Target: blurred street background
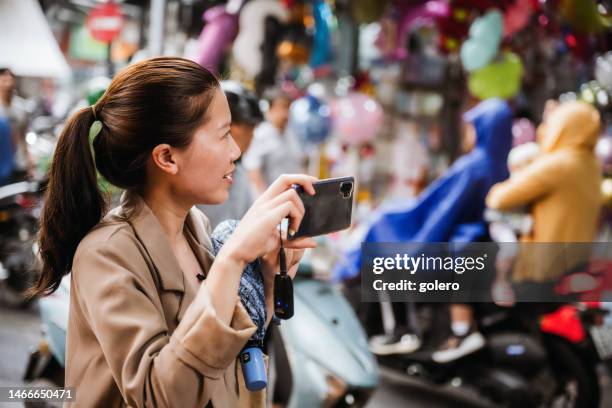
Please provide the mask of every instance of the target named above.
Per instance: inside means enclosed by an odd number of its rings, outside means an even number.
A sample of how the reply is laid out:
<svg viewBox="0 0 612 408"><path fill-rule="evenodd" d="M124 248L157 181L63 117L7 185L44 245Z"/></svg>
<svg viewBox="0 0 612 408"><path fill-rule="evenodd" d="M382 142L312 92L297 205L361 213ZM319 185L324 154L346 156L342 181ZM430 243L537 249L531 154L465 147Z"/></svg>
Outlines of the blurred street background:
<svg viewBox="0 0 612 408"><path fill-rule="evenodd" d="M241 134L232 135L241 144L242 195L221 206L200 207L214 226L226 218L240 218L256 197L280 174L298 172L324 178L352 176L352 226L317 239L318 249L306 253L295 281L296 314L268 335L265 343L271 356L270 407L532 407L612 407L612 246L612 0L0 0L0 387L46 384L62 388L70 285L69 274L53 295L30 301L22 293L38 279L37 236L50 164L65 121L78 109L96 105L115 76L130 64L158 56L186 57L217 74ZM359 260L361 243L512 242L599 242L599 247L573 271L558 271L553 291L564 298L550 307L516 305L513 273L527 280L546 280L534 270L512 269L520 256L499 250L487 293L487 307L390 301L383 293L377 302L363 302ZM99 186L116 205L122 192L99 176ZM564 160L564 153L581 160Z"/></svg>

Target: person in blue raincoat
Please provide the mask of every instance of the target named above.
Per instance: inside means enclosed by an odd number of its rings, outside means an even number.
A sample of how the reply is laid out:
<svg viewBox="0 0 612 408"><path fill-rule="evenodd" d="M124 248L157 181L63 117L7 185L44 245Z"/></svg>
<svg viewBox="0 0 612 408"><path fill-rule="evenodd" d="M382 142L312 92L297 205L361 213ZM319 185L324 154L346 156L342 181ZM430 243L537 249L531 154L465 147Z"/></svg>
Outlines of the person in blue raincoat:
<svg viewBox="0 0 612 408"><path fill-rule="evenodd" d="M442 242L477 242L487 238L487 231L483 216L486 195L493 185L508 178L507 157L512 145L512 112L507 103L498 99L490 99L480 103L464 114L463 119L468 123L467 138L475 138L474 147L469 153L456 160L443 176L434 182L413 202L385 207L376 213L367 228L363 242L406 242L419 243ZM441 362L449 361L476 350L484 345L484 338L474 327L471 310L467 305L451 305L452 335L431 358ZM390 336L377 336L371 340L372 350L378 354L389 354L406 353L416 350L420 345L418 337L397 331ZM336 265L335 276L341 279L347 279L359 275L361 248L357 246ZM394 302L394 307L401 305Z"/></svg>
<svg viewBox="0 0 612 408"><path fill-rule="evenodd" d="M15 168L14 155L14 150L11 141L11 133L9 121L1 117L0 118L0 185L8 182Z"/></svg>

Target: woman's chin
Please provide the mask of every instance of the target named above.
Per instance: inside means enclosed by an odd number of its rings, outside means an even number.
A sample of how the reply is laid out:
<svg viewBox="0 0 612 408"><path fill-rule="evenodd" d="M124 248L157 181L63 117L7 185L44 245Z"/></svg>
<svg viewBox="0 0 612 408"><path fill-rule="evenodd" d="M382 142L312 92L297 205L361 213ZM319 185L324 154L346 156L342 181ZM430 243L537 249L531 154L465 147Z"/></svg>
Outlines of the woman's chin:
<svg viewBox="0 0 612 408"><path fill-rule="evenodd" d="M216 194L213 197L212 195L208 195L204 198L201 199L201 204L210 205L219 205L224 203L228 200L229 196L229 191L225 190L226 191L221 191Z"/></svg>

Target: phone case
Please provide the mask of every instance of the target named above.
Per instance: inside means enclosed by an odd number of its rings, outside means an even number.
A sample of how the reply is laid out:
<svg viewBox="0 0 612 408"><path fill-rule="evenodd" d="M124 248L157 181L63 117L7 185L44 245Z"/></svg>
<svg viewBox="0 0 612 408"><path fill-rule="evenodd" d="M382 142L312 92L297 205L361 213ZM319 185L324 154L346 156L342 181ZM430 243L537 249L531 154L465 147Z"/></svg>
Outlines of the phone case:
<svg viewBox="0 0 612 408"><path fill-rule="evenodd" d="M354 177L342 177L344 178L327 179L314 183L316 194L312 196L304 192L302 188L298 185L296 188L305 208L305 215L296 234L291 239L302 237L311 237L321 235L348 228L351 222L353 199L354 181ZM351 188L349 193L340 191L342 185L346 190L346 183L350 183Z"/></svg>

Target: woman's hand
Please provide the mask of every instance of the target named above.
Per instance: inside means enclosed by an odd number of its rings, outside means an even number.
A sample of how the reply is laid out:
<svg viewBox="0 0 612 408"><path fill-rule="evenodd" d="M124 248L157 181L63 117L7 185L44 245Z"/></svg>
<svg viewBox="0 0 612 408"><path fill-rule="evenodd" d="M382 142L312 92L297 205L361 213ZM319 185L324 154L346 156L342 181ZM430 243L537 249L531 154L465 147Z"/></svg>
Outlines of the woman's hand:
<svg viewBox="0 0 612 408"><path fill-rule="evenodd" d="M311 238L305 238L300 243L298 248L293 248L293 241L283 240L286 261L287 273L292 279L295 277L300 261L305 251L304 246L311 248L316 247L316 241ZM280 270L279 254L280 248L280 239L278 242L278 246L269 252L261 258L262 262L262 275L267 286L274 283L274 277Z"/></svg>
<svg viewBox="0 0 612 408"><path fill-rule="evenodd" d="M264 283L267 314L266 327L274 314L274 280L276 275L280 270L279 254L280 246L280 238L277 247L261 258L262 262L262 266L261 270ZM301 259L305 251L303 248L292 248L294 241L287 241L283 238L283 245L285 254L287 273L292 279L295 277ZM309 247L316 247L316 242L311 238L305 238L300 245L309 245ZM278 233L275 235L278 237Z"/></svg>
<svg viewBox="0 0 612 408"><path fill-rule="evenodd" d="M308 194L315 194L313 183L318 179L305 175L282 175L257 199L242 219L231 237L223 247L219 255L228 257L241 264L246 264L260 257L266 257L270 263L275 252L277 258L280 245L280 240L277 227L285 217L289 217L289 230L297 231L304 214L304 207L295 189L290 187L294 184L301 185ZM295 269L304 249L316 246L313 239L303 238L292 241L286 241L287 269ZM291 271L295 274L295 270Z"/></svg>

